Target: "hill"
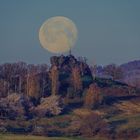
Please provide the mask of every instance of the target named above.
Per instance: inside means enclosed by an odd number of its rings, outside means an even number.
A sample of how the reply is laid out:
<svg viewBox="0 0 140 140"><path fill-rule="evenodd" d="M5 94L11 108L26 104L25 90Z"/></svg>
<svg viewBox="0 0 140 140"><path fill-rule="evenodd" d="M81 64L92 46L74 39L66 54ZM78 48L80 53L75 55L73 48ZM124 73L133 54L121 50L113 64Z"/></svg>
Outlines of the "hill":
<svg viewBox="0 0 140 140"><path fill-rule="evenodd" d="M131 85L138 87L140 87L140 60L134 60L136 61L129 62L121 65L120 67L123 69L124 73L124 77L123 81Z"/></svg>
<svg viewBox="0 0 140 140"><path fill-rule="evenodd" d="M0 92L1 97L0 100L0 133L7 133L26 134L35 135L40 135L52 137L68 137L72 136L75 137L85 137L113 139L122 139L126 138L132 140L132 138L137 139L140 135L140 126L139 121L140 115L140 103L139 105L140 97L140 90L137 88L116 80L108 79L110 78L93 77L91 70L84 58L76 59L73 55L66 56L60 55L62 56L54 56L50 58L51 65L50 67L46 65L28 65L24 63L4 64L0 66L0 79L1 83Z"/></svg>
<svg viewBox="0 0 140 140"><path fill-rule="evenodd" d="M111 74L106 74L106 67L109 66L113 65L117 67L116 68L119 68L121 70L122 74L121 78L116 79L119 81L121 81L129 85L134 86L139 88L140 86L140 60L136 60L134 61L133 61L119 65L118 66L114 64L110 64L105 66L96 66L96 75L97 77L106 78L112 78ZM94 71L91 73L94 73L95 69ZM114 70L115 73L115 68Z"/></svg>

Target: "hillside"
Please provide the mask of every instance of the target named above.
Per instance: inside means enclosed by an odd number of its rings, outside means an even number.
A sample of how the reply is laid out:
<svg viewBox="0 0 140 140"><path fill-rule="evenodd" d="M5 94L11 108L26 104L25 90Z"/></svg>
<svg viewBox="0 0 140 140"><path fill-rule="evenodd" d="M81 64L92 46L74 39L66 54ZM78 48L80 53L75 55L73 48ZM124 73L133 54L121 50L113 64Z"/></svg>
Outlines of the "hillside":
<svg viewBox="0 0 140 140"><path fill-rule="evenodd" d="M0 79L1 83L0 90L0 132L3 133L25 134L46 136L51 137L86 137L110 139L122 139L126 138L130 140L139 138L140 134L140 108L140 90L137 88L121 82L107 78L93 77L90 69L84 58L79 60L72 55L66 56L60 55L62 56L53 56L50 60L51 64L50 68L46 65L28 65L24 63L4 64L0 66Z"/></svg>
<svg viewBox="0 0 140 140"><path fill-rule="evenodd" d="M120 78L116 80L121 81L129 85L137 87L140 87L140 60L137 60L133 61L119 65L118 66L116 65L116 69L117 68L118 68L122 71L122 75L121 78ZM96 73L97 77L105 78L109 79L113 77L109 74L106 74L105 71L106 66L108 66L115 65L115 64L108 64L110 65L102 66L97 66L96 69Z"/></svg>
<svg viewBox="0 0 140 140"><path fill-rule="evenodd" d="M140 87L140 60L137 60L123 64L120 66L123 70L124 72L124 77L123 81L131 85L133 85L139 87Z"/></svg>

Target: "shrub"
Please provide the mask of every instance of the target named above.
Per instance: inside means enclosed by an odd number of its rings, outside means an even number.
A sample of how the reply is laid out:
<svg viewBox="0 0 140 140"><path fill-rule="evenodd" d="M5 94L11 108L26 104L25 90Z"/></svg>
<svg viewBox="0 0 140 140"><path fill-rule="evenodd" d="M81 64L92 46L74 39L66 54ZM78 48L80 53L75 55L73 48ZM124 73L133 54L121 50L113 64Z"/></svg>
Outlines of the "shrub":
<svg viewBox="0 0 140 140"><path fill-rule="evenodd" d="M104 136L108 136L109 130L109 126L105 120L103 120L101 116L96 114L92 112L93 113L91 113L87 115L81 116L80 119L81 117L80 124L81 122L80 129L80 133L84 136L92 137L93 136L99 134Z"/></svg>
<svg viewBox="0 0 140 140"><path fill-rule="evenodd" d="M58 115L62 112L63 108L62 107L62 103L60 97L55 95L52 95L52 96L44 98L41 98L41 102L39 106L38 104L38 106L31 109L33 113L40 117L50 116L54 115Z"/></svg>
<svg viewBox="0 0 140 140"><path fill-rule="evenodd" d="M5 116L2 116L8 118L24 117L26 113L26 111L27 111L29 110L25 110L30 106L29 100L25 97L19 94L14 93L9 95L5 98L2 98L0 101L0 108L3 113L0 114Z"/></svg>

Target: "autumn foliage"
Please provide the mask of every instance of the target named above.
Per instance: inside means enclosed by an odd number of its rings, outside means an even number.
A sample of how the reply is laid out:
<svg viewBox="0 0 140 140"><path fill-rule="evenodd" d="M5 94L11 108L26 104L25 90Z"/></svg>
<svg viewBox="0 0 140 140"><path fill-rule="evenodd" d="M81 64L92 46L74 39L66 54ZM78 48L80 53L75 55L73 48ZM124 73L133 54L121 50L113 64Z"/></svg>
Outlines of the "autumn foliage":
<svg viewBox="0 0 140 140"><path fill-rule="evenodd" d="M30 97L38 99L40 97L41 97L40 89L39 76L36 75L38 74L30 74L29 76L27 75L28 76L27 79L28 80L27 83L27 95Z"/></svg>
<svg viewBox="0 0 140 140"><path fill-rule="evenodd" d="M90 88L88 89L86 94L85 97L85 104L84 102L85 107L93 109L91 108L93 108L97 106L102 102L102 98L100 89L96 84L92 84L88 87Z"/></svg>
<svg viewBox="0 0 140 140"><path fill-rule="evenodd" d="M58 94L59 86L59 72L57 66L54 65L54 67L53 65L50 71L51 82L51 86L52 88L51 89L52 95L57 95Z"/></svg>
<svg viewBox="0 0 140 140"><path fill-rule="evenodd" d="M72 84L74 88L75 91L80 91L82 88L82 81L79 67L75 66L77 67L72 68Z"/></svg>

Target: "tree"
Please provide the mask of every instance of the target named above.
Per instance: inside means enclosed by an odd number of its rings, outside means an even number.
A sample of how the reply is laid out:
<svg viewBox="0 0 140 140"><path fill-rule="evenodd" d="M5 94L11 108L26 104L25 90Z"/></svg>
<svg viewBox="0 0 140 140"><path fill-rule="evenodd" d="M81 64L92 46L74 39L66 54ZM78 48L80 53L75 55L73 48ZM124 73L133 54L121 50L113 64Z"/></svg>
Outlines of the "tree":
<svg viewBox="0 0 140 140"><path fill-rule="evenodd" d="M89 89L88 89L86 94L85 97L85 103L84 104L86 108L90 108L91 109L97 107L102 101L102 97L100 92L100 88L95 84L91 84L89 87Z"/></svg>
<svg viewBox="0 0 140 140"><path fill-rule="evenodd" d="M8 92L8 84L9 86L8 81L7 83L4 79L0 79L0 99L2 97L6 97Z"/></svg>
<svg viewBox="0 0 140 140"><path fill-rule="evenodd" d="M121 68L115 64L110 64L104 67L104 74L105 74L112 77L113 80L118 80L122 78L123 76L123 72Z"/></svg>
<svg viewBox="0 0 140 140"><path fill-rule="evenodd" d="M24 77L27 71L27 67L26 63L22 62L17 62L19 63L6 63L2 65L1 64L0 71L0 78L4 80L8 83L8 87L7 88L8 92L7 92L8 94L13 92L17 92L19 93L24 92L23 89L24 91L24 87L23 85L24 81Z"/></svg>
<svg viewBox="0 0 140 140"><path fill-rule="evenodd" d="M37 65L39 70L38 69L40 80L40 89L42 96L44 96L48 95L48 92L51 92L47 90L51 88L46 88L51 86L49 84L50 79L49 81L48 69L48 65L44 64L40 64L42 65Z"/></svg>
<svg viewBox="0 0 140 140"><path fill-rule="evenodd" d="M28 75L27 76L27 95L32 98L39 99L41 97L40 88L40 78L38 74L33 73Z"/></svg>
<svg viewBox="0 0 140 140"><path fill-rule="evenodd" d="M7 116L4 116L8 118L24 117L27 113L28 115L28 108L32 106L31 105L27 97L24 96L20 94L13 93L4 98L1 98L0 103L0 109L4 111Z"/></svg>
<svg viewBox="0 0 140 140"><path fill-rule="evenodd" d="M94 60L93 63L91 67L90 68L90 69L92 73L93 78L95 79L97 72L97 66Z"/></svg>
<svg viewBox="0 0 140 140"><path fill-rule="evenodd" d="M79 62L87 64L87 58L85 57L78 57L78 60Z"/></svg>
<svg viewBox="0 0 140 140"><path fill-rule="evenodd" d="M74 88L75 92L78 91L82 90L82 81L79 67L78 66L74 66L76 67L72 68L72 79L71 77L72 81L72 84Z"/></svg>
<svg viewBox="0 0 140 140"><path fill-rule="evenodd" d="M135 87L140 88L140 77L137 77L132 80L131 81L132 84L131 85Z"/></svg>
<svg viewBox="0 0 140 140"><path fill-rule="evenodd" d="M59 71L57 67L57 66L54 65L51 69L50 72L51 84L51 88L52 92L51 90L52 94L51 92L52 95L57 95L58 94L59 86Z"/></svg>
<svg viewBox="0 0 140 140"><path fill-rule="evenodd" d="M5 80L8 84L7 89L7 93L8 95L10 91L10 87L12 78L13 69L12 64L8 63L6 63L2 65L2 71L1 71L3 79L5 79Z"/></svg>
<svg viewBox="0 0 140 140"><path fill-rule="evenodd" d="M19 63L13 63L12 65L13 69L12 76L12 80L11 84L12 86L12 90L15 92L21 93L22 91L22 93L25 92L25 76L27 73L27 67L26 63L22 62L17 62Z"/></svg>

